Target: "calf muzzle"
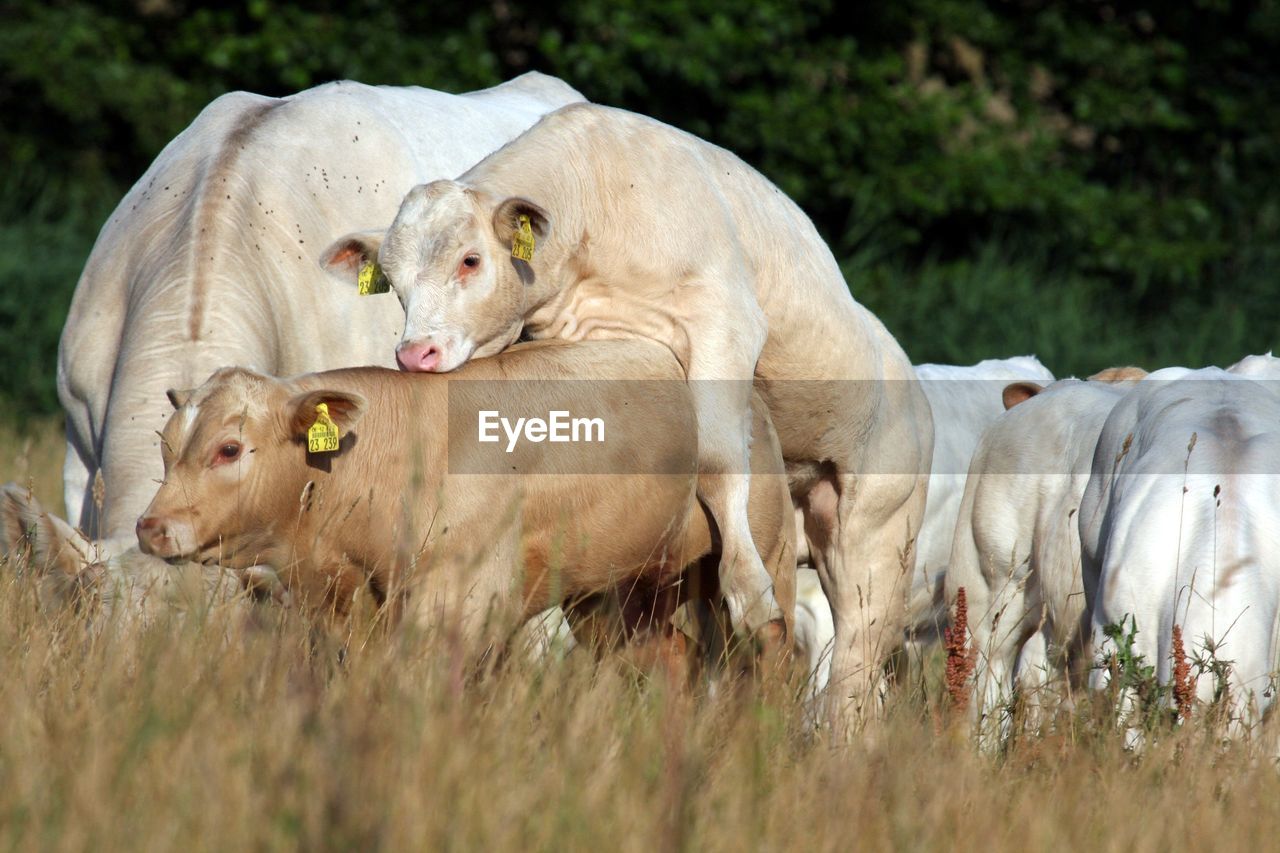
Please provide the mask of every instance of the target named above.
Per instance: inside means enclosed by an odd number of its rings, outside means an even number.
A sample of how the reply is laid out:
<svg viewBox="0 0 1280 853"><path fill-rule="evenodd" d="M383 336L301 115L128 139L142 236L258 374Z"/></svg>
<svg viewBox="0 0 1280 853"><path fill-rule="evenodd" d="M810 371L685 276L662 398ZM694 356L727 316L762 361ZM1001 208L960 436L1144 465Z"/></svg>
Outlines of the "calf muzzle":
<svg viewBox="0 0 1280 853"><path fill-rule="evenodd" d="M402 370L410 372L435 372L439 370L442 361L443 353L442 347L434 343L415 342L401 345L397 350L397 360Z"/></svg>
<svg viewBox="0 0 1280 853"><path fill-rule="evenodd" d="M165 519L155 516L143 516L138 519L136 526L136 534L140 549L147 554L167 559L180 556L178 544L170 534L169 526Z"/></svg>

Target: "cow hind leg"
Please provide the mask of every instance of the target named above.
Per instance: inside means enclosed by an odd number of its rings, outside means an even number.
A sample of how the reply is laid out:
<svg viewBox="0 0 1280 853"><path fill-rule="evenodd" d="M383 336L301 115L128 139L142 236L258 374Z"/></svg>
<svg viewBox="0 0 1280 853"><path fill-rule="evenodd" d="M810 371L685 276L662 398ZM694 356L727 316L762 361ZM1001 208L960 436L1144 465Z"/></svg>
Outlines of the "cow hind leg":
<svg viewBox="0 0 1280 853"><path fill-rule="evenodd" d="M94 470L91 466L89 455L81 450L72 433L73 426L68 419L68 434L63 468L64 498L66 517L71 524L92 532L95 525L92 517L95 513L85 514L86 508L93 509L92 485Z"/></svg>
<svg viewBox="0 0 1280 853"><path fill-rule="evenodd" d="M1027 628L1027 598L1024 581L1010 572L998 572L984 583L973 580L966 585L969 630L968 647L976 654L970 710L972 721L981 744L993 748L1004 742L1010 730L1011 713L1020 653L1029 636ZM1028 664L1035 650L1033 646L1028 652Z"/></svg>
<svg viewBox="0 0 1280 853"><path fill-rule="evenodd" d="M1023 728L1032 734L1039 732L1052 708L1054 697L1049 694L1055 674L1054 667L1049 655L1049 639L1047 630L1042 629L1029 636L1019 652L1015 678L1023 714Z"/></svg>
<svg viewBox="0 0 1280 853"><path fill-rule="evenodd" d="M747 511L748 475L703 474L699 478L698 495L715 520L720 537L721 555L718 573L719 580L735 631L743 636L758 635L771 638L780 630L784 633L782 613L774 595L772 581L755 545L749 529Z"/></svg>
<svg viewBox="0 0 1280 853"><path fill-rule="evenodd" d="M834 476L834 494L809 500L819 516L825 508L834 519L828 536L810 536L821 556L815 558L820 578L831 605L835 632L828 689L828 711L837 727L855 725L879 715L888 684L886 664L900 644L906 617L907 586L914 561L914 538L922 517L924 490L917 477L909 475L855 475L839 472Z"/></svg>

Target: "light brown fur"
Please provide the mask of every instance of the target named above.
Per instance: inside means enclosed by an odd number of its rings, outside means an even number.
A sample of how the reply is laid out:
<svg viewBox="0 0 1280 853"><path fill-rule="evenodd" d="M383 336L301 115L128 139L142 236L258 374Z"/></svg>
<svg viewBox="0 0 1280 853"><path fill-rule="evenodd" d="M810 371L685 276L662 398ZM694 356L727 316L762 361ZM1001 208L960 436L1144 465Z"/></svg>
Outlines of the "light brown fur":
<svg viewBox="0 0 1280 853"><path fill-rule="evenodd" d="M408 375L378 368L356 368L280 380L233 368L217 372L176 411L163 432L166 478L139 525L140 545L161 557L188 557L239 569L270 564L294 597L310 607L344 612L351 597L364 586L424 628L453 624L470 639L500 640L521 622L549 605L634 584L660 589L714 549L713 528L695 498L695 431L690 393L673 358L651 342L619 341L572 345L548 342L521 346L448 375ZM779 590L793 608L795 562L790 501L778 446L763 405L757 402L752 509L753 527ZM550 451L546 445L521 445L509 456L475 440L475 410L492 405L496 387L502 412L546 411L548 394L558 409L606 414L606 442L596 448ZM330 457L307 453L300 437L323 399L343 432L341 450ZM232 463L212 464L228 441L242 444L241 456ZM520 472L518 477L490 467L496 459ZM588 376L616 381L545 383ZM580 474L575 465L612 472Z"/></svg>

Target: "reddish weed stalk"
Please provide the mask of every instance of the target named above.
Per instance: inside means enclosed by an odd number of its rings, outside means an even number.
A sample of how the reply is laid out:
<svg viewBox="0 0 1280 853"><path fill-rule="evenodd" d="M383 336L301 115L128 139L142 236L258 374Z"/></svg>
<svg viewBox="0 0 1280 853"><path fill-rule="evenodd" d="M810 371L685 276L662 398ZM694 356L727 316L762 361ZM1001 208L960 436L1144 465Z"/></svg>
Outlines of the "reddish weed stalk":
<svg viewBox="0 0 1280 853"><path fill-rule="evenodd" d="M969 648L968 639L966 590L961 586L957 593L954 618L951 627L944 629L944 645L946 653L945 686L954 707L961 710L967 707L971 687L970 678L976 666L977 648Z"/></svg>
<svg viewBox="0 0 1280 853"><path fill-rule="evenodd" d="M1178 718L1184 721L1190 718L1192 714L1194 695L1194 687L1191 677L1191 665L1184 652L1181 625L1174 624L1172 630L1172 645L1171 654L1173 661L1173 694Z"/></svg>

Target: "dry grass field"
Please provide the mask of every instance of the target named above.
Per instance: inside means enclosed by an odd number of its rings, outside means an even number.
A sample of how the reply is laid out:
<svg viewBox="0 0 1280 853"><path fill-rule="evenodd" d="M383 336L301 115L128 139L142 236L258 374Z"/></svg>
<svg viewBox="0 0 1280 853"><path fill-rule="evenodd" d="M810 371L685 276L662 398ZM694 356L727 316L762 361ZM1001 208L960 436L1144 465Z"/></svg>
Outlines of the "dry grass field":
<svg viewBox="0 0 1280 853"><path fill-rule="evenodd" d="M1127 753L1105 710L1084 702L1036 735L1018 737L997 755L981 754L942 693L937 656L892 695L885 719L845 746L808 727L793 690L744 683L689 695L669 689L665 680L573 652L560 664L511 663L480 679L460 669L448 642L379 630L361 618L338 635L271 605L198 609L147 625L40 607L21 559L0 565L0 847L18 850L303 849L610 850L1076 850L1268 849L1280 833L1280 779L1271 756L1269 727L1251 743L1225 745L1200 716L1183 726L1159 725L1140 754ZM3 478L33 480L38 497L57 508L60 441L53 425L28 445L6 433Z"/></svg>
<svg viewBox="0 0 1280 853"><path fill-rule="evenodd" d="M17 482L31 489L36 498L46 507L59 514L63 511L62 467L65 454L65 435L61 418L48 418L28 422L20 428L0 418L0 483Z"/></svg>

